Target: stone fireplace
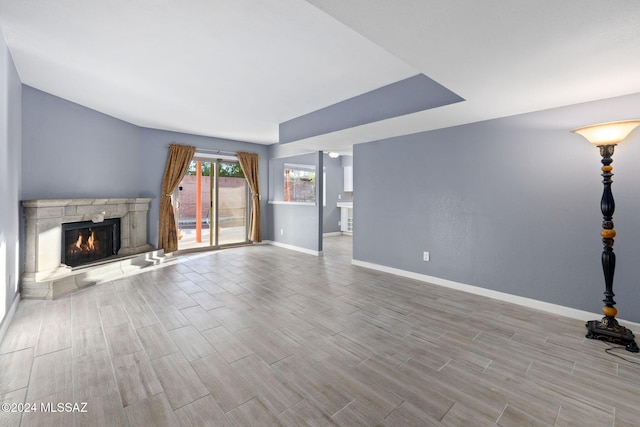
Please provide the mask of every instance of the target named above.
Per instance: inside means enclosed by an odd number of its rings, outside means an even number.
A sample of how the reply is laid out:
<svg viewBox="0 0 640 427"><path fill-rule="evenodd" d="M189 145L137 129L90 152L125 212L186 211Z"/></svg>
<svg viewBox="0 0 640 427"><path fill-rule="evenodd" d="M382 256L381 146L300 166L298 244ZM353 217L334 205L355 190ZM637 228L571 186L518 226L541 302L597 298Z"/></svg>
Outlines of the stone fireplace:
<svg viewBox="0 0 640 427"><path fill-rule="evenodd" d="M110 198L106 199L51 199L23 201L26 230L25 243L25 268L21 282L21 295L25 298L53 298L104 280L111 280L125 274L127 270L136 269L159 262L163 252L155 251L147 242L147 220L150 198Z"/></svg>

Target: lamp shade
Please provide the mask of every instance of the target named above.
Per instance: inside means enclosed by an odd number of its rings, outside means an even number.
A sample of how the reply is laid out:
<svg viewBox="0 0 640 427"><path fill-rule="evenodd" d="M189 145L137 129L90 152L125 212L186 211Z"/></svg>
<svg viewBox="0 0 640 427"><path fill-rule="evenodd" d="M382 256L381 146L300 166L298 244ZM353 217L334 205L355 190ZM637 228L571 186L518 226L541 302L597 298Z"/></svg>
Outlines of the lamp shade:
<svg viewBox="0 0 640 427"><path fill-rule="evenodd" d="M605 145L613 145L618 143L625 139L631 131L640 125L640 120L632 120L628 121L612 122L588 126L572 130L571 132L579 134L586 138L591 143L598 146Z"/></svg>

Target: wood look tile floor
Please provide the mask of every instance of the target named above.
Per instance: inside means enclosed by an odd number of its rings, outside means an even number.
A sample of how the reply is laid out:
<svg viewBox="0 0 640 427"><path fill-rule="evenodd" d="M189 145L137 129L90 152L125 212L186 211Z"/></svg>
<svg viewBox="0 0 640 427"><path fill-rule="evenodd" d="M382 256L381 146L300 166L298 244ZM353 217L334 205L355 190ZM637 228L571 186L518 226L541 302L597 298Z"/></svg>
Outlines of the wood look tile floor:
<svg viewBox="0 0 640 427"><path fill-rule="evenodd" d="M317 257L265 245L181 256L150 271L92 287L54 301L22 300L0 346L0 402L28 404L32 412L0 412L1 426L306 426L639 426L640 419L640 357L622 350L613 350L624 359L605 352L609 344L585 339L583 322L387 274L351 266L351 237L325 238L325 256Z"/></svg>

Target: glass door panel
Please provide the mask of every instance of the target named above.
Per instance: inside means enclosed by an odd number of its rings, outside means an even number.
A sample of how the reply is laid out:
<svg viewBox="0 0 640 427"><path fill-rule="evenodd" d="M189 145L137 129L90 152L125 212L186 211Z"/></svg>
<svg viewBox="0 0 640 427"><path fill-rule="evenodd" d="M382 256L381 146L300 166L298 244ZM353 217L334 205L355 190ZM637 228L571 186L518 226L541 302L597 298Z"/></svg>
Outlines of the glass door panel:
<svg viewBox="0 0 640 427"><path fill-rule="evenodd" d="M174 195L174 204L178 229L178 250L200 248L211 248L247 242L248 216L248 187L241 169L238 163L215 160L200 159L196 156L189 166L187 174L183 178Z"/></svg>
<svg viewBox="0 0 640 427"><path fill-rule="evenodd" d="M230 162L218 162L217 208L218 216L218 225L217 229L219 246L225 245L243 243L247 241L248 197L248 190L246 180L239 164Z"/></svg>
<svg viewBox="0 0 640 427"><path fill-rule="evenodd" d="M212 162L193 160L174 195L178 230L178 248L182 250L212 246L210 229L211 219L211 197L214 178L211 176Z"/></svg>

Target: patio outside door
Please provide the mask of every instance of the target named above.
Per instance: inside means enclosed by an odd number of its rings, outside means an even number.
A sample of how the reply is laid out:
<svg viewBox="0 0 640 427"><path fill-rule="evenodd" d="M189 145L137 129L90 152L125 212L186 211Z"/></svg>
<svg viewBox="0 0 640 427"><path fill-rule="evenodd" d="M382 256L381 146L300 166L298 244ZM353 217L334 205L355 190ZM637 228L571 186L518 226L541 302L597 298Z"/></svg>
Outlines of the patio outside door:
<svg viewBox="0 0 640 427"><path fill-rule="evenodd" d="M187 173L179 185L174 196L174 204L178 226L178 249L216 248L248 242L248 199L249 195L247 183L239 163L228 160L212 160L208 158L201 158L196 155L190 165Z"/></svg>

